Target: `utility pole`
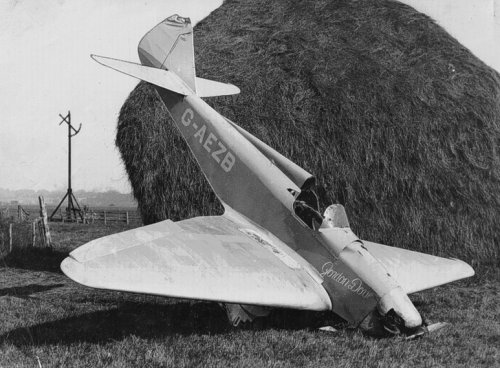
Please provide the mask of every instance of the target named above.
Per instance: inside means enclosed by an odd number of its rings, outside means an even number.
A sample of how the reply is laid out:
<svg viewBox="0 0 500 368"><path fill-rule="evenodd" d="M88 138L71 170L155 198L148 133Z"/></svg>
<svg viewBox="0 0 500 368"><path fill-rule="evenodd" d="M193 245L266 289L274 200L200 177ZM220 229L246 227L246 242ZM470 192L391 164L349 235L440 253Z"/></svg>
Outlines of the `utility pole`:
<svg viewBox="0 0 500 368"><path fill-rule="evenodd" d="M71 114L69 110L68 113L64 118L60 113L59 115L62 120L59 124L60 126L64 121L68 126L68 187L67 191L65 195L56 208L51 214L50 219L52 222L54 216L65 199L68 198L67 216L67 220L72 221L76 221L78 215L83 222L83 215L80 207L75 196L74 195L72 190L71 177L71 138L78 134L81 129L81 123L78 129L75 129L71 124Z"/></svg>

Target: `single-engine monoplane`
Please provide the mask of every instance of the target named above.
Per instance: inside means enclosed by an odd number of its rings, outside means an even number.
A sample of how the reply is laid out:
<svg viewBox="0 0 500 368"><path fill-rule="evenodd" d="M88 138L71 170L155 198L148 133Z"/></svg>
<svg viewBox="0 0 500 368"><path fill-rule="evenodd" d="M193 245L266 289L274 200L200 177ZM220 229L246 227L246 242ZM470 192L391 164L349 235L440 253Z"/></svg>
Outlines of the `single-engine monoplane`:
<svg viewBox="0 0 500 368"><path fill-rule="evenodd" d="M138 46L140 64L99 56L91 56L101 64L149 83L154 87L225 210L222 216L199 217L175 222L168 220L94 240L74 250L61 264L62 271L73 280L89 287L218 302L223 305L232 324L236 325L267 314L272 307L319 311L332 311L353 325L380 326L393 333L417 336L430 330L407 295L474 275L473 269L462 261L434 256L359 239L351 229L343 206L336 204L330 206L321 214L314 188L315 177L233 122L223 117L201 99L205 97L235 94L241 92L235 86L196 77L195 71L192 27L189 19L174 14L156 26L143 37Z"/></svg>

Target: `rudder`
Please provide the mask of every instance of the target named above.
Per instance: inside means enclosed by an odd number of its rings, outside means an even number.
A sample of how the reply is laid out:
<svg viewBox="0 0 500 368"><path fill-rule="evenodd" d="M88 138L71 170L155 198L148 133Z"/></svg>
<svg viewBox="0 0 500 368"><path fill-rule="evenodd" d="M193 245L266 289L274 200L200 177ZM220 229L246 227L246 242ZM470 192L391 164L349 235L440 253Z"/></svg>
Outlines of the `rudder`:
<svg viewBox="0 0 500 368"><path fill-rule="evenodd" d="M193 32L190 19L175 14L167 18L152 29L141 39L138 48L139 57L143 65L171 71L178 75L196 94L196 77L194 57Z"/></svg>

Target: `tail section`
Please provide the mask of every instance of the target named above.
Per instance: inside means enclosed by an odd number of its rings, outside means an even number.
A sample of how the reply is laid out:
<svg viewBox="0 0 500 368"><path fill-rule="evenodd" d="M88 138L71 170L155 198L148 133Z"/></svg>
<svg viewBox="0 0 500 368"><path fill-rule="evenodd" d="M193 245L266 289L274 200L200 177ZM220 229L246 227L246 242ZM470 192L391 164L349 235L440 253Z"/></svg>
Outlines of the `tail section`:
<svg viewBox="0 0 500 368"><path fill-rule="evenodd" d="M188 19L172 16L153 28L139 43L139 55L143 65L107 58L93 56L99 63L121 72L154 84L158 94L211 186L229 214L236 218L244 217L263 227L296 250L303 243L314 253L326 254L305 225L296 227L297 220L293 208L296 193L309 188L314 181L314 177L248 133L233 125L198 97L209 96L240 92L236 87L202 79L193 79L194 71L192 40L192 29ZM176 65L179 63L187 63L188 65Z"/></svg>
<svg viewBox="0 0 500 368"><path fill-rule="evenodd" d="M123 73L184 96L193 95L200 97L209 97L238 94L240 90L236 86L196 77L194 58L193 33L190 19L181 17L177 15L172 15L156 26L143 37L138 46L138 52L142 65L121 60L92 55L92 58L101 64Z"/></svg>
<svg viewBox="0 0 500 368"><path fill-rule="evenodd" d="M150 67L170 72L179 77L192 93L180 92L179 88L174 89L166 88L160 73L156 73L156 79L149 78L144 80L144 74L150 76L153 72L144 73L139 71L137 75L126 73L148 82L184 95L191 94L195 94L201 97L208 97L237 94L241 91L234 85L222 83L196 77L194 55L193 36L193 32L190 19L175 14L169 17L149 31L141 40L138 47L138 51L139 57L143 66ZM172 79L170 76L168 78L165 73L163 78ZM178 87L179 83L174 83ZM112 68L121 71L115 67Z"/></svg>
<svg viewBox="0 0 500 368"><path fill-rule="evenodd" d="M138 47L138 53L142 64L146 66L172 71L184 81L192 91L196 93L196 77L194 57L193 33L190 19L181 17L176 14L169 17L149 31L141 40Z"/></svg>
<svg viewBox="0 0 500 368"><path fill-rule="evenodd" d="M292 211L295 198L291 193L298 193L305 184L313 181L312 175L298 168L262 142L250 138L250 133L243 134L198 97L235 93L240 92L236 87L202 79L197 80L194 74L192 35L192 28L188 19L175 16L171 16L148 32L139 43L139 55L142 65L108 58L93 56L99 63L121 72L146 81L154 85L157 92L212 188L226 209L243 216L265 227L268 231L289 244L295 249L300 244L307 244L312 249L319 248L305 226L290 232L290 227L297 221Z"/></svg>

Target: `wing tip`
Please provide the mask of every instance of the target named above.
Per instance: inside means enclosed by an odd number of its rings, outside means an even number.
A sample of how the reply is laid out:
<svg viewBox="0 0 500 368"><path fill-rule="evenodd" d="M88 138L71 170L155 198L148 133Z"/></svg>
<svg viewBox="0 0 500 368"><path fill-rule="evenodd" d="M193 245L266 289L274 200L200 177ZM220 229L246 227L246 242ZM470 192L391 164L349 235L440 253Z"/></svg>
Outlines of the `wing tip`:
<svg viewBox="0 0 500 368"><path fill-rule="evenodd" d="M475 270L467 263L459 259L455 258L449 258L452 260L456 262L457 262L458 265L460 265L463 276L462 278L466 278L471 277L475 275Z"/></svg>
<svg viewBox="0 0 500 368"><path fill-rule="evenodd" d="M75 258L70 255L63 260L60 265L60 269L66 276L74 281L87 286L86 280L84 272L84 267L82 263L78 262Z"/></svg>
<svg viewBox="0 0 500 368"><path fill-rule="evenodd" d="M105 65L105 62L104 64L103 59L109 59L107 58L106 57L94 54L90 54L90 58L102 65Z"/></svg>
<svg viewBox="0 0 500 368"><path fill-rule="evenodd" d="M241 89L238 87L232 84L227 84L233 89L233 93L231 94L239 94L241 93Z"/></svg>

